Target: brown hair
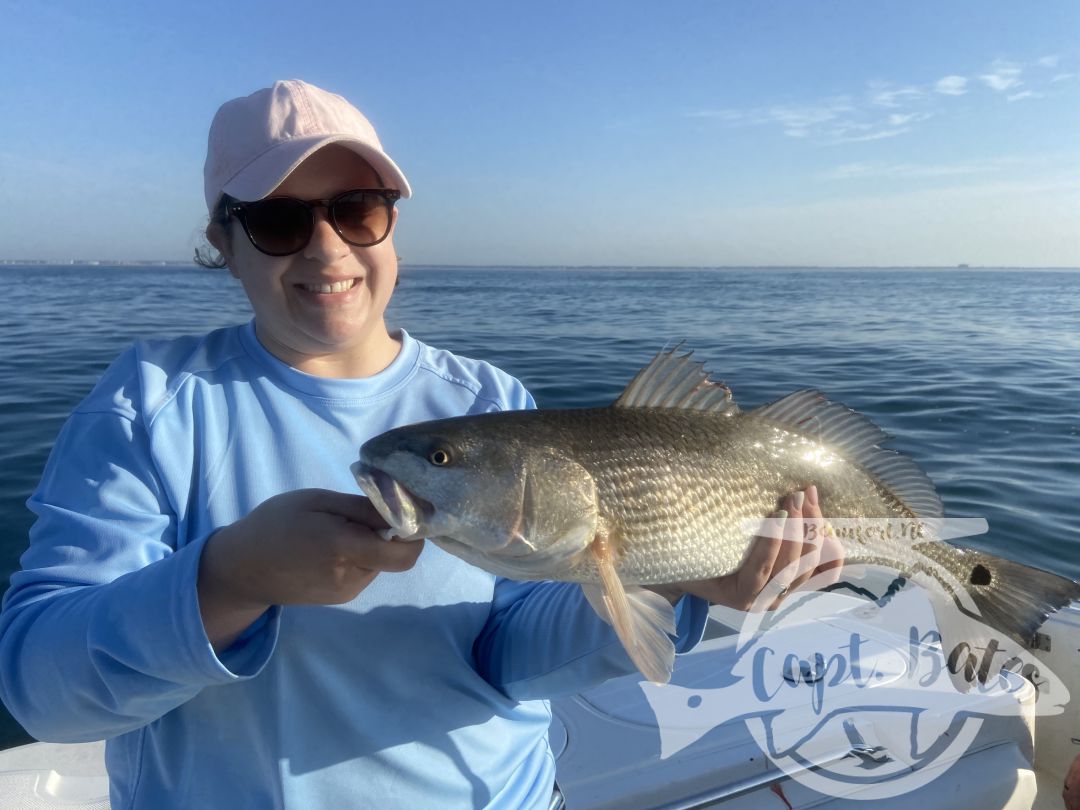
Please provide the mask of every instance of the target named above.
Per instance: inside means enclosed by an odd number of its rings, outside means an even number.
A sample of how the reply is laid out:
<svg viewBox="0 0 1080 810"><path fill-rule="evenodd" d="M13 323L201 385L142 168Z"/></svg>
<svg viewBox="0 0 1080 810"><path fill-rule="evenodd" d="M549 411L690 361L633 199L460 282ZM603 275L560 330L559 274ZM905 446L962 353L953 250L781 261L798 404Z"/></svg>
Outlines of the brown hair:
<svg viewBox="0 0 1080 810"><path fill-rule="evenodd" d="M200 243L196 246L193 258L195 264L208 269L223 269L228 266L226 259L209 241L206 236L206 232L212 224L219 225L228 239L228 221L227 206L235 200L224 193L215 207L201 236Z"/></svg>

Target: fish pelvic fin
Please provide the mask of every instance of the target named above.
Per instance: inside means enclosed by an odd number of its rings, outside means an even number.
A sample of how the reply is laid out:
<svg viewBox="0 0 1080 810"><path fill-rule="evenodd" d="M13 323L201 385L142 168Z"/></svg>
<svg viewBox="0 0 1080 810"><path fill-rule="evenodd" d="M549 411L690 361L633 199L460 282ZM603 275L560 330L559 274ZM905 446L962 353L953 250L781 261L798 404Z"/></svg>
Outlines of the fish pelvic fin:
<svg viewBox="0 0 1080 810"><path fill-rule="evenodd" d="M681 344L672 349L659 352L648 365L642 368L612 405L619 408L671 408L709 411L731 416L739 411L733 400L730 389L721 382L710 379L703 362L691 361L692 351L678 354Z"/></svg>
<svg viewBox="0 0 1080 810"><path fill-rule="evenodd" d="M812 389L803 389L749 412L746 416L773 422L786 429L798 432L833 446L847 458L871 475L918 518L936 519L944 516L943 506L932 481L913 460L897 452L879 447L891 437L868 418L841 404L829 401L822 392Z"/></svg>
<svg viewBox="0 0 1080 810"><path fill-rule="evenodd" d="M674 609L667 599L643 587L637 586L625 587L616 570L616 554L612 543L601 532L590 546L600 573L601 584L583 584L582 588L586 597L599 616L611 625L634 665L650 681L663 684L669 681L673 667L675 650L671 637L676 633Z"/></svg>

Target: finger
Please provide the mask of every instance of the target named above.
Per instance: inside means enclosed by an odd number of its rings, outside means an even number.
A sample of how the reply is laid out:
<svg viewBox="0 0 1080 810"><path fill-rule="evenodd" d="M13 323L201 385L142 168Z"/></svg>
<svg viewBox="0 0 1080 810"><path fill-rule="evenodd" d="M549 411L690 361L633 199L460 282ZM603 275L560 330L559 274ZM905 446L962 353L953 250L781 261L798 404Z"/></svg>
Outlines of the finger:
<svg viewBox="0 0 1080 810"><path fill-rule="evenodd" d="M793 591L797 590L812 578L818 565L821 548L821 543L808 543L803 544L803 553L801 558L798 562L798 571L788 585L788 590Z"/></svg>
<svg viewBox="0 0 1080 810"><path fill-rule="evenodd" d="M797 574L795 565L802 555L802 510L805 498L802 492L796 492L784 500L789 514L784 526L783 541L775 561L772 573L773 583L781 594L772 604L769 609L775 609Z"/></svg>
<svg viewBox="0 0 1080 810"><path fill-rule="evenodd" d="M388 528L390 524L386 521L366 496L339 492L328 490L312 490L313 494L312 510L327 512L374 529L381 529Z"/></svg>
<svg viewBox="0 0 1080 810"><path fill-rule="evenodd" d="M820 590L839 581L843 570L844 550L840 540L832 530L827 527L825 538L823 542L820 557L820 562L815 571L815 576L821 576L814 582Z"/></svg>
<svg viewBox="0 0 1080 810"><path fill-rule="evenodd" d="M817 503L817 494L815 486L809 486L805 492L805 500L803 508L803 537L802 558L799 564L799 573L790 584L790 589L795 590L808 581L814 574L819 564L824 540L822 533L824 523L820 509Z"/></svg>
<svg viewBox="0 0 1080 810"><path fill-rule="evenodd" d="M338 553L359 568L379 571L398 572L407 570L415 564L424 547L424 540L413 541L387 540L382 538L371 529L358 523L348 522L342 524L341 530L335 539Z"/></svg>
<svg viewBox="0 0 1080 810"><path fill-rule="evenodd" d="M411 569L416 563L424 548L424 541L387 541L379 539L375 549L373 556L368 558L368 566L380 571L391 572L401 572Z"/></svg>
<svg viewBox="0 0 1080 810"><path fill-rule="evenodd" d="M330 583L323 583L323 588L314 597L303 601L304 604L344 604L356 598L381 572L358 568L354 568L339 571Z"/></svg>
<svg viewBox="0 0 1080 810"><path fill-rule="evenodd" d="M824 529L825 523L819 502L818 492L815 485L810 485L805 491L805 502L803 512L806 533L805 541L820 546L824 538Z"/></svg>
<svg viewBox="0 0 1080 810"><path fill-rule="evenodd" d="M786 510L778 510L763 521L758 533L752 541L745 558L737 571L736 590L736 599L748 608L771 578L777 556L783 543L783 532L787 515Z"/></svg>

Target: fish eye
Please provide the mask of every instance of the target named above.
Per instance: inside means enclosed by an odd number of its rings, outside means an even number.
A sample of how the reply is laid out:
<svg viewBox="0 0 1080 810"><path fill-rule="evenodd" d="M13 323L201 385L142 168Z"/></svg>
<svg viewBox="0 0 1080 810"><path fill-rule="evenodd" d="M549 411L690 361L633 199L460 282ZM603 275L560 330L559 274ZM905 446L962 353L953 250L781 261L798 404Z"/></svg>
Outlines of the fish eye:
<svg viewBox="0 0 1080 810"><path fill-rule="evenodd" d="M436 466L448 466L452 460L449 451L443 448L435 448L429 455L429 461Z"/></svg>

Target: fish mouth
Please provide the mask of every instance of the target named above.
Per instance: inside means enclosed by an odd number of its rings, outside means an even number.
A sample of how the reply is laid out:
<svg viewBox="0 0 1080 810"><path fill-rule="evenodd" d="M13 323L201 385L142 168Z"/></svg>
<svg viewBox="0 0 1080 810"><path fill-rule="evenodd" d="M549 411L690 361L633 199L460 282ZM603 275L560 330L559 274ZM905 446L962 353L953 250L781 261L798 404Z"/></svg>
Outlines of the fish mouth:
<svg viewBox="0 0 1080 810"><path fill-rule="evenodd" d="M385 471L361 460L354 463L351 467L351 471L367 497L392 528L392 534L402 540L421 539L424 535L424 528L435 514L435 509L432 504L416 495Z"/></svg>

